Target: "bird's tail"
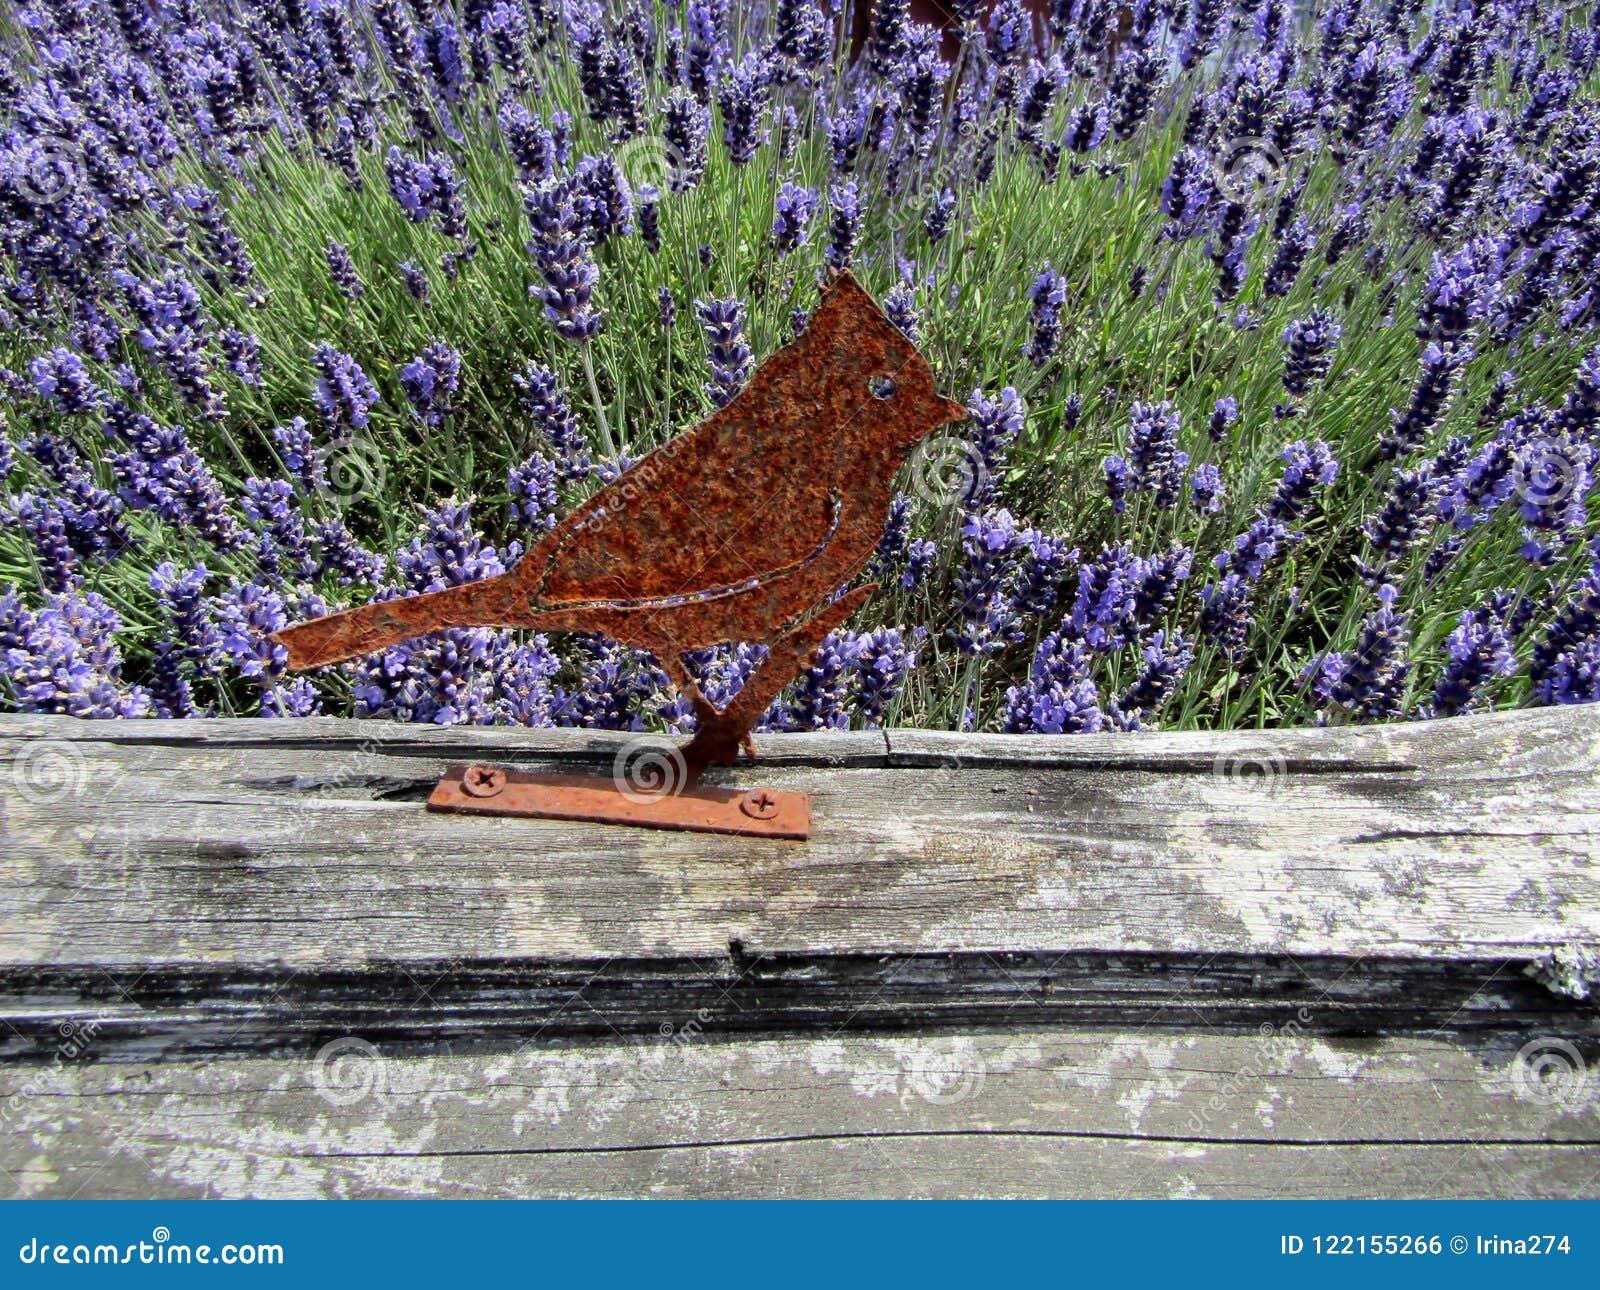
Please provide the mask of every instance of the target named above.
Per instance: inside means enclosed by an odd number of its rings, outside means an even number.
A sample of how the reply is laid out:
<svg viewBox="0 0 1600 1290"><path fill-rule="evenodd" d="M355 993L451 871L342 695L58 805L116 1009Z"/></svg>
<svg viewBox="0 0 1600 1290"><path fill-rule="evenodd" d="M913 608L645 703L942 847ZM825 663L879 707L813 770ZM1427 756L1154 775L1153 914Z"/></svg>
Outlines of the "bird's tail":
<svg viewBox="0 0 1600 1290"><path fill-rule="evenodd" d="M517 594L517 583L508 573L476 582L404 598L372 603L287 627L272 636L289 650L288 667L294 670L316 668L393 646L411 638L452 627L521 625L526 615L517 611L526 596Z"/></svg>

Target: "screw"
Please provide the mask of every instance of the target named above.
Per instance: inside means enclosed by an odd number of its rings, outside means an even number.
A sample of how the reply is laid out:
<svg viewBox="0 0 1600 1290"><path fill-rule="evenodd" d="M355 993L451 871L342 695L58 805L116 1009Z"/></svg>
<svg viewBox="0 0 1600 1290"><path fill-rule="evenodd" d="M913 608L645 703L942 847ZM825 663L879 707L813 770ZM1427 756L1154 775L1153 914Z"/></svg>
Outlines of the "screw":
<svg viewBox="0 0 1600 1290"><path fill-rule="evenodd" d="M462 786L465 792L474 797L491 797L501 792L506 785L507 777L504 770L479 764L468 767L462 777Z"/></svg>
<svg viewBox="0 0 1600 1290"><path fill-rule="evenodd" d="M767 788L758 788L747 793L740 799L739 806L743 813L755 819L769 819L777 814L779 802L776 796Z"/></svg>

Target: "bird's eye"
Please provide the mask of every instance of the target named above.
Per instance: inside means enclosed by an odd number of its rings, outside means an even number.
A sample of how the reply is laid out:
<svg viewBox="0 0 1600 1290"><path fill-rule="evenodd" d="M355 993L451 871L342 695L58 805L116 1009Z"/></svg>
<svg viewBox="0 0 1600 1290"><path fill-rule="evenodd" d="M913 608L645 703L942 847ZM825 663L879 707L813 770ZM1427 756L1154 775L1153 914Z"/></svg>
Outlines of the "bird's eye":
<svg viewBox="0 0 1600 1290"><path fill-rule="evenodd" d="M886 401L894 395L896 387L892 378L884 375L876 375L868 379L867 385L869 390L874 397Z"/></svg>

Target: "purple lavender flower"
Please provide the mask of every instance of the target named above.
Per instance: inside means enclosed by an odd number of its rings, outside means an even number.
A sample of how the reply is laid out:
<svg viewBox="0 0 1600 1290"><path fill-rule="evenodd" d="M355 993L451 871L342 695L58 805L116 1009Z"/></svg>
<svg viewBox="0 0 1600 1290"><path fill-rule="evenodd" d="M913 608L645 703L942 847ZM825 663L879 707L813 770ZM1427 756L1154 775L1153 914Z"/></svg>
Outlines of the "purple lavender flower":
<svg viewBox="0 0 1600 1290"><path fill-rule="evenodd" d="M443 341L435 339L400 370L400 382L405 393L419 416L429 425L439 425L453 410L449 402L459 387L461 354Z"/></svg>
<svg viewBox="0 0 1600 1290"><path fill-rule="evenodd" d="M1118 55L1108 92L1112 105L1112 129L1118 139L1129 139L1148 115L1158 88L1162 81L1165 62L1151 50L1129 48Z"/></svg>
<svg viewBox="0 0 1600 1290"><path fill-rule="evenodd" d="M762 79L759 54L752 54L725 75L719 88L718 103L724 125L724 142L731 161L737 166L748 165L768 136L761 126L761 104L760 90Z"/></svg>
<svg viewBox="0 0 1600 1290"><path fill-rule="evenodd" d="M418 265L408 260L397 265L404 288L411 297L426 306L430 303L431 288L426 272Z"/></svg>
<svg viewBox="0 0 1600 1290"><path fill-rule="evenodd" d="M1036 367L1041 367L1052 358L1059 343L1061 309L1066 301L1066 281L1062 276L1054 272L1047 261L1042 271L1029 289L1031 338L1023 347L1023 352Z"/></svg>
<svg viewBox="0 0 1600 1290"><path fill-rule="evenodd" d="M743 386L750 373L752 356L751 351L743 336L744 310L742 303L736 299L695 301L694 307L708 342L708 361L713 378L703 386L716 408L726 406Z"/></svg>
<svg viewBox="0 0 1600 1290"><path fill-rule="evenodd" d="M1149 404L1135 402L1132 407L1128 443L1128 488L1135 493L1151 492L1159 509L1172 509L1181 497L1183 473L1188 463L1189 455L1176 449L1182 419L1171 403Z"/></svg>
<svg viewBox="0 0 1600 1290"><path fill-rule="evenodd" d="M54 402L62 412L69 414L85 414L95 412L104 403L105 395L95 384L81 358L68 349L58 347L46 354L35 358L29 364L29 373L39 397Z"/></svg>
<svg viewBox="0 0 1600 1290"><path fill-rule="evenodd" d="M947 187L935 193L930 200L924 219L924 228L931 244L936 245L946 236L956 205L956 195Z"/></svg>
<svg viewBox="0 0 1600 1290"><path fill-rule="evenodd" d="M1237 399L1230 396L1216 400L1207 425L1208 436L1213 443L1220 443L1226 434L1228 427L1238 420L1239 412Z"/></svg>
<svg viewBox="0 0 1600 1290"><path fill-rule="evenodd" d="M662 106L663 134L672 168L670 186L674 192L684 192L696 187L703 178L708 161L708 138L710 126L710 112L705 103L681 88L673 88Z"/></svg>
<svg viewBox="0 0 1600 1290"><path fill-rule="evenodd" d="M926 638L926 629L918 628L908 634L895 628L885 627L863 634L856 639L855 667L859 709L869 729L881 725L887 709L902 693L910 672L915 669L919 652Z"/></svg>
<svg viewBox="0 0 1600 1290"><path fill-rule="evenodd" d="M1192 236L1198 230L1215 196L1214 166L1208 154L1199 147L1184 147L1174 157L1171 168L1161 190L1161 209L1171 222L1163 230L1163 236L1177 238Z"/></svg>
<svg viewBox="0 0 1600 1290"><path fill-rule="evenodd" d="M1121 647L1137 633L1135 616L1139 592L1146 572L1125 547L1105 547L1100 559L1080 563L1075 598L1066 620L1074 635L1093 651L1110 651Z"/></svg>
<svg viewBox="0 0 1600 1290"><path fill-rule="evenodd" d="M1233 573L1249 581L1255 581L1261 577L1267 565L1291 537L1281 520L1261 518L1252 522L1248 530L1234 538L1229 548L1215 557L1214 563L1222 575Z"/></svg>
<svg viewBox="0 0 1600 1290"><path fill-rule="evenodd" d="M1114 512L1120 514L1126 510L1126 498L1132 489L1132 472L1127 460L1119 455L1110 455L1105 458L1102 464L1107 494L1113 505Z"/></svg>
<svg viewBox="0 0 1600 1290"><path fill-rule="evenodd" d="M288 425L272 428L271 435L277 446L285 468L299 483L302 490L308 495L323 491L328 485L322 454L318 450L304 418L296 417Z"/></svg>
<svg viewBox="0 0 1600 1290"><path fill-rule="evenodd" d="M1358 566L1365 579L1375 585L1387 582L1389 569L1418 543L1433 521L1430 504L1436 485L1430 464L1416 469L1397 471L1392 478L1383 506L1364 528L1375 562Z"/></svg>
<svg viewBox="0 0 1600 1290"><path fill-rule="evenodd" d="M530 287L530 293L543 302L546 316L563 338L576 343L584 343L600 333L603 315L591 306L591 295L600 275L584 236L584 225L575 209L569 183L557 180L524 189L524 204L534 233L529 249L545 285Z"/></svg>
<svg viewBox="0 0 1600 1290"><path fill-rule="evenodd" d="M46 591L38 611L27 611L14 591L0 597L0 679L19 711L70 715L85 718L132 718L144 716L150 708L149 694L140 687L125 684L121 677L122 657L114 635L122 626L117 614L99 594Z"/></svg>
<svg viewBox="0 0 1600 1290"><path fill-rule="evenodd" d="M809 188L786 180L780 189L775 201L775 216L771 231L771 243L780 255L786 256L805 244L807 232L816 204L816 192Z"/></svg>
<svg viewBox="0 0 1600 1290"><path fill-rule="evenodd" d="M1283 380L1284 386L1293 397L1303 397L1326 376L1331 366L1333 353L1342 335L1342 329L1337 319L1319 306L1314 306L1307 317L1292 321L1283 332L1282 341L1285 350Z"/></svg>
<svg viewBox="0 0 1600 1290"><path fill-rule="evenodd" d="M836 269L849 267L853 261L855 249L860 234L862 217L864 208L859 187L854 180L830 186L829 198L831 213L829 228L830 241L825 253L826 262Z"/></svg>
<svg viewBox="0 0 1600 1290"><path fill-rule="evenodd" d="M378 392L354 358L325 343L319 343L314 350L315 379L311 398L331 436L344 438L352 429L364 429L370 422L369 409L380 400Z"/></svg>
<svg viewBox="0 0 1600 1290"><path fill-rule="evenodd" d="M559 507L558 482L562 475L555 462L536 452L519 465L512 468L508 477L508 490L511 499L510 510L512 520L534 530L554 528Z"/></svg>
<svg viewBox="0 0 1600 1290"><path fill-rule="evenodd" d="M238 379L246 385L257 386L262 385L261 344L259 336L229 327L218 332L218 345L229 368Z"/></svg>
<svg viewBox="0 0 1600 1290"><path fill-rule="evenodd" d="M10 499L8 519L29 538L39 564L41 584L50 590L64 593L74 590L82 581L77 553L69 535L67 508L55 497L25 491Z"/></svg>
<svg viewBox="0 0 1600 1290"><path fill-rule="evenodd" d="M1080 559L1078 550L1070 547L1066 538L1030 528L1017 533L1016 548L1019 558L1015 583L1011 591L1011 601L1019 614L1043 616L1050 614L1056 607L1061 583L1069 570Z"/></svg>
<svg viewBox="0 0 1600 1290"><path fill-rule="evenodd" d="M1421 371L1413 389L1409 405L1403 412L1397 409L1391 412L1391 426L1381 440L1383 455L1388 459L1404 458L1422 446L1443 418L1454 398L1457 377L1474 355L1473 346L1464 342L1429 342L1421 357Z"/></svg>
<svg viewBox="0 0 1600 1290"><path fill-rule="evenodd" d="M1081 643L1064 632L1053 633L1041 641L1034 654L1027 683L1007 690L1002 728L1009 733L1093 733L1104 729L1105 717L1092 675L1092 659Z"/></svg>
<svg viewBox="0 0 1600 1290"><path fill-rule="evenodd" d="M591 468L588 441L572 412L555 374L546 368L531 364L522 373L512 378L520 402L549 446L555 453L564 478L573 479L585 477Z"/></svg>
<svg viewBox="0 0 1600 1290"><path fill-rule="evenodd" d="M835 631L823 640L810 665L802 671L795 685L793 698L788 707L786 727L795 730L816 730L847 727L848 719L845 703L850 683L856 670L860 651L860 640L852 633Z"/></svg>
<svg viewBox="0 0 1600 1290"><path fill-rule="evenodd" d="M1157 631L1142 652L1144 666L1134 681L1114 702L1119 724L1137 723L1137 728L1150 728L1145 725L1170 700L1194 659L1193 651L1179 631Z"/></svg>
<svg viewBox="0 0 1600 1290"><path fill-rule="evenodd" d="M326 254L331 278L339 292L348 300L354 301L365 294L365 289L347 248L335 241L329 240L326 247Z"/></svg>
<svg viewBox="0 0 1600 1290"><path fill-rule="evenodd" d="M1451 716L1471 710L1481 704L1489 687L1495 679L1515 674L1517 667L1510 637L1501 618L1489 608L1464 611L1446 642L1447 661L1435 684L1433 699L1434 716Z"/></svg>
<svg viewBox="0 0 1600 1290"><path fill-rule="evenodd" d="M1219 511L1226 492L1220 471L1215 464L1205 463L1195 468L1190 478L1191 497L1196 510L1209 514Z"/></svg>
<svg viewBox="0 0 1600 1290"><path fill-rule="evenodd" d="M659 191L651 185L641 185L637 191L634 212L641 241L652 255L659 255L661 246Z"/></svg>
<svg viewBox="0 0 1600 1290"><path fill-rule="evenodd" d="M1330 703L1371 721L1405 716L1405 693L1412 665L1407 661L1410 639L1404 616L1394 608L1398 593L1394 586L1386 583L1377 589L1379 608L1366 619L1358 641L1350 651L1322 655L1306 668L1305 679L1310 682L1312 701L1319 706Z"/></svg>
<svg viewBox="0 0 1600 1290"><path fill-rule="evenodd" d="M916 291L914 283L907 277L901 277L890 290L883 302L884 312L894 326L909 339L915 342L919 339L920 329L916 301Z"/></svg>
<svg viewBox="0 0 1600 1290"><path fill-rule="evenodd" d="M970 474L962 501L963 506L970 510L979 509L991 503L997 493L1007 454L1024 427L1026 411L1015 387L1007 386L992 400L979 388L973 390L966 403L969 416L969 435L978 455L977 467Z"/></svg>
<svg viewBox="0 0 1600 1290"><path fill-rule="evenodd" d="M1021 637L1021 619L1012 596L1018 561L1018 531L1014 517L1004 508L992 511L968 514L963 525L963 561L958 570L955 591L962 624L950 634L959 653L966 656L984 656Z"/></svg>
<svg viewBox="0 0 1600 1290"><path fill-rule="evenodd" d="M1284 232L1278 244L1274 259L1268 270L1263 290L1268 297L1280 298L1289 294L1316 240L1315 234L1308 220L1300 219L1294 221Z"/></svg>
<svg viewBox="0 0 1600 1290"><path fill-rule="evenodd" d="M1106 101L1102 99L1075 108L1069 118L1062 140L1063 146L1075 153L1085 154L1100 147L1109 128L1109 119Z"/></svg>
<svg viewBox="0 0 1600 1290"><path fill-rule="evenodd" d="M1315 488L1331 486L1339 475L1339 465L1329 445L1320 440L1310 444L1302 440L1289 444L1280 455L1284 465L1283 475L1267 508L1267 515L1273 519L1291 523L1303 518L1307 513Z"/></svg>
<svg viewBox="0 0 1600 1290"><path fill-rule="evenodd" d="M663 331L668 331L675 327L677 318L676 302L670 289L663 285L658 290L658 324Z"/></svg>
<svg viewBox="0 0 1600 1290"><path fill-rule="evenodd" d="M907 550L905 566L900 578L900 588L908 591L916 588L924 582L938 557L938 547L933 541L926 539L915 539L910 544Z"/></svg>

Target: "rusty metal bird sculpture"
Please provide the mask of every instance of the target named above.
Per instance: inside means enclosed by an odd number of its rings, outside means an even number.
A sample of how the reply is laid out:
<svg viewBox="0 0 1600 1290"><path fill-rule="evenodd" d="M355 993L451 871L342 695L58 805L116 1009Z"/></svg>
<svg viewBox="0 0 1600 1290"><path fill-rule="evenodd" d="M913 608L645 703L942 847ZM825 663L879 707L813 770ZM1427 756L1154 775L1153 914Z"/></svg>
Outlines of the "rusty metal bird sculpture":
<svg viewBox="0 0 1600 1290"><path fill-rule="evenodd" d="M733 400L701 423L648 454L591 497L541 539L506 573L469 584L354 608L278 631L293 670L324 666L446 628L482 626L599 633L652 654L696 712L697 732L680 751L692 786L709 764L733 764L741 747L754 753L751 731L785 684L808 666L824 637L870 597L875 584L842 591L865 567L884 531L896 475L922 438L967 415L962 404L937 394L932 367L847 270L832 279L802 335L763 362ZM738 641L767 644L769 653L726 707L716 709L702 693L683 660L687 652ZM487 811L506 773L495 772L467 785L465 796ZM664 827L715 827L675 822Z"/></svg>

